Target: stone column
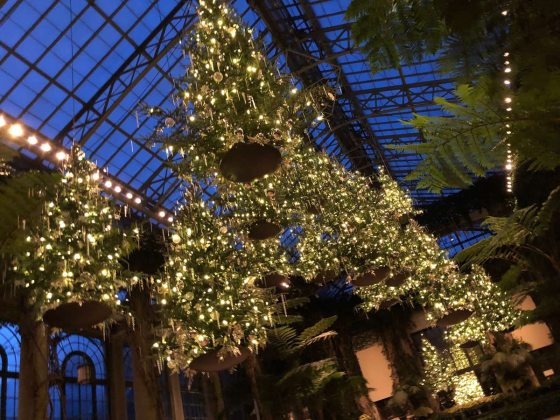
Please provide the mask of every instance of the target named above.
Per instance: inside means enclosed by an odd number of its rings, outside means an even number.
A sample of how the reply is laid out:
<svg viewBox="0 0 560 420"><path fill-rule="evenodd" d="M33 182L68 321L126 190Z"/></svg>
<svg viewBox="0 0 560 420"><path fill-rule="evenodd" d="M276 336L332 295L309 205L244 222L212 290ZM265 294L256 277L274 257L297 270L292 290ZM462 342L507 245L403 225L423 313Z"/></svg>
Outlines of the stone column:
<svg viewBox="0 0 560 420"><path fill-rule="evenodd" d="M23 309L19 324L21 337L20 360L19 386L18 417L21 420L40 420L47 419L47 409L49 401L49 386L48 363L49 354L48 337L48 330L44 323L36 320L35 312L32 310Z"/></svg>
<svg viewBox="0 0 560 420"><path fill-rule="evenodd" d="M108 370L109 390L110 418L113 420L127 420L126 392L124 366L123 361L123 351L125 335L123 330L111 334L109 341L106 346L107 350L107 358L106 356Z"/></svg>
<svg viewBox="0 0 560 420"><path fill-rule="evenodd" d="M163 418L163 408L160 385L158 380L159 374L157 367L156 367L151 345L153 340L152 323L152 314L149 301L150 297L147 289L138 287L131 292L131 307L135 320L134 328L130 330L129 336L130 340L133 368L133 379L135 411L137 416L143 420L159 420Z"/></svg>
<svg viewBox="0 0 560 420"><path fill-rule="evenodd" d="M172 417L173 420L184 420L185 418L181 391L179 377L178 373L170 373L168 377L169 390L170 394Z"/></svg>

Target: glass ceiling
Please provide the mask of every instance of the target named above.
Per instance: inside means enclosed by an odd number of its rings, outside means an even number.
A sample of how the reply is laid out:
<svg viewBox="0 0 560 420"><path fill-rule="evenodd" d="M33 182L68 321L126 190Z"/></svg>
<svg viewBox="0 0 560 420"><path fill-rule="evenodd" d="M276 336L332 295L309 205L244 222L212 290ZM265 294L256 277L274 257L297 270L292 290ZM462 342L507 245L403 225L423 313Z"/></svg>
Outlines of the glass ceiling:
<svg viewBox="0 0 560 420"><path fill-rule="evenodd" d="M170 158L164 152L149 148L143 140L153 129L152 122L137 112L141 103L169 107L174 77L182 73L187 63L179 46L183 34L190 29L196 18L194 1L166 0L155 1L73 0L6 0L0 8L0 113L17 120L44 137L67 147L76 141L82 145L88 157L133 191L143 196L145 205L155 209L163 207L172 209L181 196L180 184L166 164ZM417 204L427 204L438 197L423 191L414 191L414 184L403 179L420 160L421 156L389 150L386 145L421 141L421 134L401 122L411 118L413 112L433 115L439 111L431 104L435 96L452 98L453 81L436 72L435 59L413 65L372 74L363 54L357 50L350 39L350 24L343 19L349 0L314 1L266 0L236 0L232 5L250 26L264 37L269 56L277 60L282 71L296 73L304 84L323 82L335 87L339 97L327 121L311 130L313 140L348 167L370 175L378 166L384 167L410 191ZM22 149L31 159L42 161L42 157Z"/></svg>

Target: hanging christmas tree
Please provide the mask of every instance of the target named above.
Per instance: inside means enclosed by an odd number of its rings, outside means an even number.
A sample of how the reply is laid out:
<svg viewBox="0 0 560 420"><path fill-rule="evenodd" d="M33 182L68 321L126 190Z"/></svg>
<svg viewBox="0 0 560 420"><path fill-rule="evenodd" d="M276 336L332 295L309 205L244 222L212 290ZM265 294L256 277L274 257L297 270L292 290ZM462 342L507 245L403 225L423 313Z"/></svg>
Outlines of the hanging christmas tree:
<svg viewBox="0 0 560 420"><path fill-rule="evenodd" d="M163 325L160 341L154 344L172 369L190 369L207 371L228 369L248 356L248 349L254 350L266 341L266 327L270 325L272 302L267 290L259 289L252 285L258 272L250 262L254 258L223 218L217 217L214 209L194 194L189 196L189 202L180 209L174 224L162 278L155 283L157 300L162 309Z"/></svg>
<svg viewBox="0 0 560 420"><path fill-rule="evenodd" d="M118 209L102 196L98 187L99 174L93 164L86 160L83 152L77 147L73 147L71 155L63 168L63 176L53 199L46 202L41 215L41 221L28 231L26 239L26 250L13 261L12 274L17 284L24 288L29 303L40 313L45 312L45 321L55 327L81 328L101 323L111 316L112 309L121 304L116 293L127 284L120 275L121 269L120 260L129 250L126 236L117 225L120 217Z"/></svg>
<svg viewBox="0 0 560 420"><path fill-rule="evenodd" d="M215 1L201 1L198 9L199 21L183 46L190 63L185 76L177 81L174 102L177 106L171 110L149 109L150 113L158 116L158 124L151 141L178 155L174 160L177 174L189 184L211 185L215 192L211 198L219 209L219 223L235 237L250 263L249 267L231 265L235 272L252 279L239 285L246 287L267 277L281 284L288 274L298 274L308 280L324 283L342 274L355 283L366 310L383 309L397 302L414 302L424 307L432 320L441 319L450 325L468 318L474 311L473 299L465 299L464 276L439 248L434 238L409 218L414 213L411 200L382 172L374 180L349 171L323 154L317 152L307 143L306 129L324 118L334 97L332 90L319 86L303 90L295 88L290 78L279 75L247 28L234 16L226 3ZM185 366L196 351L214 350L231 342L226 329L215 330L211 345L194 346L180 365ZM292 245L278 244L283 232L289 232L296 238ZM506 302L493 320L502 319L511 308ZM490 292L496 288L485 276ZM188 226L192 229L199 222L192 220ZM215 254L217 261L223 260L223 256ZM201 287L201 283L192 282L193 287ZM480 301L489 297L485 295L477 297Z"/></svg>

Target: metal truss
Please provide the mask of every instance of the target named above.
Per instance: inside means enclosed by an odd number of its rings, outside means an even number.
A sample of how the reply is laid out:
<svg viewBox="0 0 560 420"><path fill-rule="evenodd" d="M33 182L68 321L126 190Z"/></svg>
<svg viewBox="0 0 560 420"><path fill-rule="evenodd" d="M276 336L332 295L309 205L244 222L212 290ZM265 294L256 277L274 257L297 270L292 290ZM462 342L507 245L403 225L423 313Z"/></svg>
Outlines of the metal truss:
<svg viewBox="0 0 560 420"><path fill-rule="evenodd" d="M75 141L83 145L89 155L101 159L100 166L111 166L111 174L145 197L149 197L154 208L171 207L183 183L176 178L169 165L172 159L144 144L140 139L149 128L147 117L138 121L136 127L130 127L131 100L156 106L165 104L166 98L154 102L150 95L156 92L159 81L164 80L167 87L173 83L169 70L183 65L184 59L176 46L197 19L193 0L176 0L157 21L153 22L153 12L160 9L157 1L146 2L133 16L136 21L126 30L120 25L119 16L134 6L129 0L108 9L93 1L83 3L69 16L66 24L59 22L56 38L34 60L27 57L22 46L39 23L49 18L62 2L52 1L44 6L34 24L25 25L25 32L12 44L0 38L0 51L7 51L0 59L0 65L13 56L27 67L0 96L0 104L15 99L21 82L33 72L48 81L13 118L19 119L33 112L39 98L48 96L50 88L56 88L66 97L41 116L42 121L32 127L40 133L52 118L64 115L62 103L70 101L77 106L73 116L62 120L50 137L65 148ZM397 122L416 112L430 112L434 110L434 97L453 98L453 79L435 76L435 62L424 62L422 68L413 72L414 79L401 68L385 76L372 74L364 56L357 51L351 37L351 26L340 17L345 11L321 6L330 2L283 0L248 0L248 9L244 2L232 0L234 7L247 18L256 19L253 23L260 30L264 29L268 56L277 59L285 71L294 75L306 86L326 84L336 89L337 97L324 122L312 128L309 133L315 143L340 159L345 165L366 175L372 175L380 165L404 185L413 189L415 184L402 180L423 158L412 153L390 150L387 145L424 141L420 133ZM122 57L122 63L108 78L99 80L96 90L90 95L80 94L89 79L95 76L97 66L87 70L69 87L64 81L71 69L74 58L94 47L95 41L106 27L135 48ZM41 64L51 48L78 28L90 12L103 20L90 37L79 44L71 59L53 72L46 71ZM153 24L144 39L134 39L130 32L141 26L146 19L152 19ZM24 2L16 2L7 6L0 23L6 21ZM109 45L102 52L100 63L113 56L117 45ZM435 197L427 192L415 191L415 196L424 204ZM154 75L158 78L145 87L145 79ZM124 150L130 145L133 151Z"/></svg>
<svg viewBox="0 0 560 420"><path fill-rule="evenodd" d="M442 77L408 83L401 68L396 79L376 78L376 86L365 89L353 82L357 76L373 78L365 57L358 52L351 38L350 23L322 27L322 22L330 16L318 16L311 1L296 2L289 0L253 0L248 3L259 13L267 27L279 52L284 55L287 66L292 73L301 79L304 84L311 85L327 81L331 85L338 87L340 92L332 114L327 117L329 124L313 132L314 139L320 145L326 146L331 140L330 135L334 134L340 146L340 152L350 161L353 168L369 175L373 172L375 164L382 166L396 178L402 179L422 158L412 154L392 151L388 154L385 144L399 144L423 141L421 133L413 132L405 127L392 127L389 131L375 121L382 117L390 117L397 121L404 115L433 108L435 97L453 98L453 79ZM395 161L406 162L402 170L391 163Z"/></svg>

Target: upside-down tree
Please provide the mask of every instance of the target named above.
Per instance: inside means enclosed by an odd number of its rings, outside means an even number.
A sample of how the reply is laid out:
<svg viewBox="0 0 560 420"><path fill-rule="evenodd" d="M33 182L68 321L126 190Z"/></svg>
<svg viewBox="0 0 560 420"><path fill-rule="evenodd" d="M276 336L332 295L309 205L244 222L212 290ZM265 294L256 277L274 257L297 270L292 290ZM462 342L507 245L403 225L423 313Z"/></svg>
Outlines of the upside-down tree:
<svg viewBox="0 0 560 420"><path fill-rule="evenodd" d="M425 142L395 147L422 154L425 158L407 177L418 181L418 187L438 192L447 187L464 188L490 171L506 172L508 180L502 188L515 196L516 208L509 216L489 219L485 225L496 235L458 255L458 261L464 264L480 263L491 269L504 264L507 270L494 270L503 287L516 293L533 295L538 307L527 320L545 320L557 336L560 317L554 304L560 291L557 284L558 252L554 239L557 232L558 208L554 206L560 181L560 149L557 139L560 132L557 122L560 115L560 63L558 51L560 40L557 24L560 15L556 4L545 0L527 2L522 0L478 0L466 2L440 1L391 0L375 2L353 0L346 16L353 21L353 36L368 55L373 71L389 66L396 67L434 57L442 72L457 78L456 98L434 98L435 104L441 106L444 116L415 115L409 123L421 132ZM538 216L541 208L544 217Z"/></svg>
<svg viewBox="0 0 560 420"><path fill-rule="evenodd" d="M350 172L308 144L305 128L324 118L334 97L331 89L320 86L302 90L293 86L291 78L279 75L247 28L233 15L228 5L218 1L201 1L198 9L199 21L183 45L190 62L185 75L177 80L173 109L146 108L158 120L151 142L171 152L175 170L189 187L209 192L203 204L200 194L186 194L174 226L167 267L161 279L159 303L169 315L170 333L156 344L166 349L171 364L180 368L194 367L195 356L238 354L244 346L257 348L265 339L263 324L267 305L265 300L258 300L254 284L264 279L282 279L275 284L286 285L288 274L297 274L309 281L325 282L339 275L347 275L362 286L359 293L367 310L382 308L394 301L418 300L435 320L461 310L469 316L475 301L487 296L465 298L459 284L463 275L439 250L434 239L413 222L406 223L412 208L410 199L385 175L372 179ZM251 296L255 296L255 318L242 323L238 311ZM283 232L291 233L295 243L278 242ZM505 304L504 312L512 309Z"/></svg>
<svg viewBox="0 0 560 420"><path fill-rule="evenodd" d="M12 258L6 275L7 283L12 285L18 298L20 317L18 321L22 338L19 411L20 418L44 418L47 412L48 400L48 331L40 320L44 316L48 324L55 327L79 328L92 326L106 321L120 302L117 297L118 289L125 285L119 274L121 269L119 261L128 251L126 236L117 226L119 213L99 191L95 167L84 158L84 153L75 147L63 168L62 175L39 176L33 175L16 176L2 186L1 192L8 201L2 200L8 206L26 201L17 211L25 220L20 222L18 231L13 229L13 223L6 223L3 228L9 230L9 241L3 243L4 251L8 250ZM13 186L24 187L24 197L14 191ZM47 194L41 195L39 191L47 189Z"/></svg>

